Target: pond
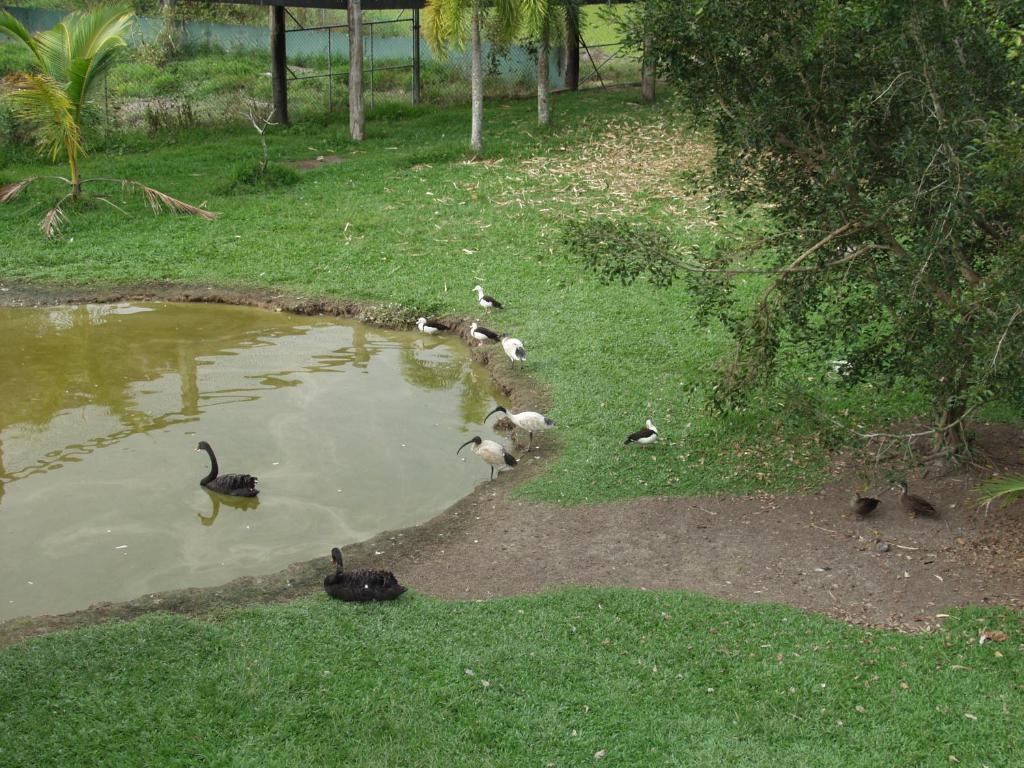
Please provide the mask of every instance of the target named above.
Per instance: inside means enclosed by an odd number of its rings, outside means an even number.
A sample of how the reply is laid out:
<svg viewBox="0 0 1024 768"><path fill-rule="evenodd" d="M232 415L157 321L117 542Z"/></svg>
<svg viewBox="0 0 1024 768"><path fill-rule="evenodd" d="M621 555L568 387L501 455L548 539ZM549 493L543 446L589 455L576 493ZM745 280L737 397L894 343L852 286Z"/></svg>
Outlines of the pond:
<svg viewBox="0 0 1024 768"><path fill-rule="evenodd" d="M34 309L0 309L0 618L77 610L99 600L117 601L167 589L220 584L238 576L271 573L293 562L323 555L326 569L330 548L427 520L467 493L487 475L480 461L460 461L454 454L499 400L490 378L457 339L381 330L349 321L219 305L134 303ZM206 454L193 451L199 439L214 446L222 473L242 472L259 476L260 497L254 501L219 497L198 486L210 467Z"/></svg>

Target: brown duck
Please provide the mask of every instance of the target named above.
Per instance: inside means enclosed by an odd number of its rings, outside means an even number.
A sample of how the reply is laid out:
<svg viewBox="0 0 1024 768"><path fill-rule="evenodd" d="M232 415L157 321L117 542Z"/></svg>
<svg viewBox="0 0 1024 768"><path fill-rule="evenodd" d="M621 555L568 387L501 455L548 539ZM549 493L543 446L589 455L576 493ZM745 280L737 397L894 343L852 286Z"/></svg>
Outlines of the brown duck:
<svg viewBox="0 0 1024 768"><path fill-rule="evenodd" d="M901 492L900 502L903 509L914 517L923 516L936 516L938 513L932 503L919 496L908 493L908 483L904 480L899 483L902 493Z"/></svg>
<svg viewBox="0 0 1024 768"><path fill-rule="evenodd" d="M859 516L866 516L875 510L879 504L879 499L872 497L866 497L862 496L858 493L856 493L851 503L853 511Z"/></svg>

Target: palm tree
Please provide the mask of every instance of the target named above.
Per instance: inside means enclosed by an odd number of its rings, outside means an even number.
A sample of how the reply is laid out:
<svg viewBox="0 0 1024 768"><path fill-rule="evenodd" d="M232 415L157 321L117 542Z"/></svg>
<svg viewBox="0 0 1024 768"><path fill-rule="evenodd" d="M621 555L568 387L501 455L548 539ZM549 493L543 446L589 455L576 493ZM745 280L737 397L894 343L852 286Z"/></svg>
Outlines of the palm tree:
<svg viewBox="0 0 1024 768"><path fill-rule="evenodd" d="M521 23L526 34L537 39L537 83L538 123L543 126L550 125L550 86L549 82L550 52L552 43L563 36L566 24L567 4L570 0L518 0Z"/></svg>
<svg viewBox="0 0 1024 768"><path fill-rule="evenodd" d="M483 152L483 80L481 27L483 14L487 8L493 7L495 11L495 34L502 39L511 39L518 20L518 10L515 0L427 0L425 24L426 38L432 49L443 57L452 46L464 47L468 32L471 43L471 99L472 111L471 134L471 149L478 154Z"/></svg>
<svg viewBox="0 0 1024 768"><path fill-rule="evenodd" d="M79 164L84 151L82 128L90 95L114 63L116 55L126 44L123 35L131 23L133 14L130 10L117 7L99 7L88 11L71 13L50 30L32 34L8 12L0 12L0 31L20 41L33 53L35 72L16 74L8 78L3 96L9 101L15 114L33 129L39 150L55 161L63 157L69 164L69 177L33 177L0 187L0 203L6 203L18 196L29 184L40 178L55 178L67 183L72 188L47 213L40 226L48 236L55 235L65 217L61 206L67 199L78 200L86 181L112 181L142 190L152 208L157 211L164 208L212 219L216 214L195 207L134 181L118 179L81 179Z"/></svg>

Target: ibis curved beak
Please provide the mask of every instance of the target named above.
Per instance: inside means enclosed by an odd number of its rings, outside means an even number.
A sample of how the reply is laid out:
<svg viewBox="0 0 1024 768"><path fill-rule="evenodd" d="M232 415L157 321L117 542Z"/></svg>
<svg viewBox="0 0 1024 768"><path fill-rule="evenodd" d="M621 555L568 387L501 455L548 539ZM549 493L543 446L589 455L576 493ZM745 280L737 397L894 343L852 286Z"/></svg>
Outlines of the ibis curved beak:
<svg viewBox="0 0 1024 768"><path fill-rule="evenodd" d="M470 440L461 445L457 451L457 455L460 453L462 449L468 445L472 444L475 440Z"/></svg>
<svg viewBox="0 0 1024 768"><path fill-rule="evenodd" d="M499 412L499 408L495 408L484 417L485 422L488 417L498 412Z"/></svg>

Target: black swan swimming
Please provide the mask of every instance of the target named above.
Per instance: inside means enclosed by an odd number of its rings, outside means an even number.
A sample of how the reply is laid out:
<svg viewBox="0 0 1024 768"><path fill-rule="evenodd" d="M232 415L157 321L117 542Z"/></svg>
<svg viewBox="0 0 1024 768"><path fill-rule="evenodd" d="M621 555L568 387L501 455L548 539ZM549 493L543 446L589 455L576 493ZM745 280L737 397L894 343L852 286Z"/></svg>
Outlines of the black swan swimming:
<svg viewBox="0 0 1024 768"><path fill-rule="evenodd" d="M244 497L256 497L260 491L256 488L257 478L247 474L234 474L218 475L218 462L211 446L206 441L200 441L196 447L196 451L206 451L210 458L212 467L209 474L200 481L200 485L213 492L229 496Z"/></svg>
<svg viewBox="0 0 1024 768"><path fill-rule="evenodd" d="M336 568L335 573L328 575L324 580L324 590L330 597L349 602L360 602L378 600L394 600L406 591L406 587L399 584L393 573L389 571L373 570L343 571L342 551L336 547L330 552Z"/></svg>

